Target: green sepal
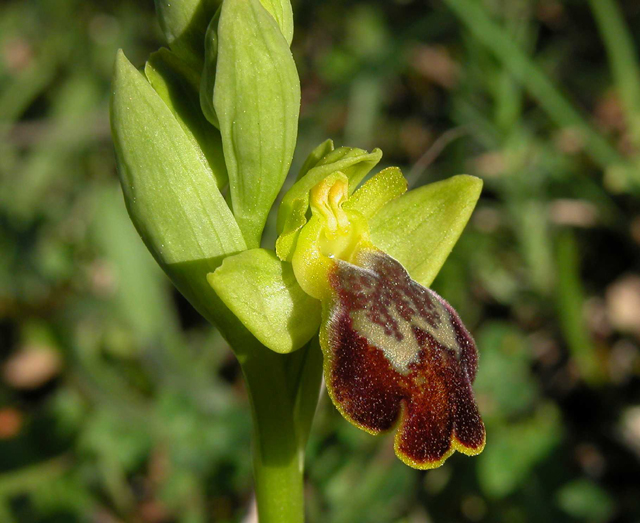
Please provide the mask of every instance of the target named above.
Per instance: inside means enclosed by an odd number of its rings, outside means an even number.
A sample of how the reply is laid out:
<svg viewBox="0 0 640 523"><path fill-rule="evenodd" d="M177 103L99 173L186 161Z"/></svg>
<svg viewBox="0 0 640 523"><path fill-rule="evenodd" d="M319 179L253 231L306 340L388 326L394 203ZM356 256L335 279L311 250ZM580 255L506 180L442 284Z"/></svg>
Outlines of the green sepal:
<svg viewBox="0 0 640 523"><path fill-rule="evenodd" d="M273 351L283 354L295 351L308 342L317 331L320 323L321 309L320 302L312 298L301 289L297 282L290 264L280 261L273 252L263 249L252 249L233 256L227 257L219 268L207 276L207 280L218 296L243 324L260 342Z"/></svg>
<svg viewBox="0 0 640 523"><path fill-rule="evenodd" d="M232 209L249 247L258 247L267 216L289 170L296 142L300 99L300 87L296 67L287 42L274 18L262 5L259 0L224 0L217 29L218 44L216 74L213 103L221 131L229 179Z"/></svg>
<svg viewBox="0 0 640 523"><path fill-rule="evenodd" d="M209 168L204 163L202 153L187 135L173 113L143 75L119 52L116 60L111 103L111 123L119 173L128 212L135 226L148 248L179 289L201 311L211 308L215 298L205 280L206 274L216 268L225 256L245 250L246 244L232 214L218 188Z"/></svg>
<svg viewBox="0 0 640 523"><path fill-rule="evenodd" d="M156 11L160 25L169 46L180 58L199 71L202 67L204 48L204 35L210 20L218 7L219 0L155 0Z"/></svg>
<svg viewBox="0 0 640 523"><path fill-rule="evenodd" d="M164 101L177 119L186 135L191 139L198 151L202 152L204 163L210 167L219 187L225 186L228 180L222 147L222 141L220 133L205 119L200 109L199 96L198 92L200 80L199 74L192 69L176 55L167 49L163 48L151 55L145 66L145 74L150 84Z"/></svg>
<svg viewBox="0 0 640 523"><path fill-rule="evenodd" d="M352 209L359 211L365 218L370 219L381 209L388 203L404 194L407 189L407 182L401 171L398 167L389 167L379 172L354 192L351 198L345 202L344 206L345 210Z"/></svg>
<svg viewBox="0 0 640 523"><path fill-rule="evenodd" d="M309 191L329 175L339 172L347 176L349 183L349 192L353 193L362 180L381 159L382 153L380 149L375 149L370 153L362 149L342 147L335 150L331 150L302 176L285 195L280 206L278 216L278 227L279 237L276 243L276 252L282 260L290 261L294 250L298 234L307 221L306 215L309 208ZM329 145L325 142L311 154L320 153L322 146L328 150L332 147L333 143Z"/></svg>
<svg viewBox="0 0 640 523"><path fill-rule="evenodd" d="M459 175L446 180L430 184L411 191L385 205L369 221L371 232L371 238L374 244L400 262L406 269L414 280L427 287L432 283L461 234L468 221L480 195L483 181L473 176Z"/></svg>
<svg viewBox="0 0 640 523"><path fill-rule="evenodd" d="M297 239L301 229L307 222L308 203L301 199L298 199L293 202L293 206L286 220L283 233L276 239L276 251L277 255L281 260L290 262L296 245Z"/></svg>

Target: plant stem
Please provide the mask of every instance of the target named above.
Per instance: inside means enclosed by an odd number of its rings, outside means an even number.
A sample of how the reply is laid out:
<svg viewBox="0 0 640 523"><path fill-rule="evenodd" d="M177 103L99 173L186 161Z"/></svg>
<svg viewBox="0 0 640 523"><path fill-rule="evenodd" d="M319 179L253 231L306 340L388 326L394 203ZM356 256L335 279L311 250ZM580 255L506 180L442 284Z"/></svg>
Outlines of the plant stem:
<svg viewBox="0 0 640 523"><path fill-rule="evenodd" d="M217 327L233 349L242 369L251 406L253 425L253 459L256 496L260 523L302 523L304 519L303 476L304 451L319 395L322 370L322 356L317 337L306 346L291 354L285 355L275 353L264 346L252 335L224 305L206 282L206 274L215 270L222 260L216 259L205 259L170 266L165 268L181 291L201 314ZM203 277L188 279L185 275L198 271ZM193 287L191 281L201 282L198 287Z"/></svg>
<svg viewBox="0 0 640 523"><path fill-rule="evenodd" d="M241 363L251 403L253 423L253 461L256 498L260 523L302 523L304 519L303 471L304 461L304 448L306 444L308 430L317 400L321 370L321 359L306 356L311 350L320 350L311 344L290 355L278 355L256 342L252 346L237 354ZM299 398L304 395L307 407L301 411Z"/></svg>

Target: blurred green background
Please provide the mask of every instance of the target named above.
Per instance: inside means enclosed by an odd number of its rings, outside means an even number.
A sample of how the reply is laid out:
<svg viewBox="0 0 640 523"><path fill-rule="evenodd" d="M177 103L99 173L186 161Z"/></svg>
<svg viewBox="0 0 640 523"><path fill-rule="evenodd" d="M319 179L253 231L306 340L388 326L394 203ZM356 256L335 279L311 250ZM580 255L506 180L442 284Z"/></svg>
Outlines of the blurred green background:
<svg viewBox="0 0 640 523"><path fill-rule="evenodd" d="M406 468L393 456L392 437L371 437L346 423L323 396L308 449L306 495L310 523L529 522L640 522L640 191L640 3L634 0L413 0L379 1L297 0L293 50L301 76L303 104L295 171L312 147L330 136L339 145L383 148L385 165L400 165L414 187L463 172L483 177L486 188L470 223L433 287L455 306L478 342L481 358L475 389L489 435L486 450L477 459L455 455L440 469L423 473ZM6 0L0 4L0 522L251 522L250 419L239 370L223 339L175 292L147 253L127 217L117 179L108 121L109 81L115 53L120 46L138 67L162 42L151 0Z"/></svg>

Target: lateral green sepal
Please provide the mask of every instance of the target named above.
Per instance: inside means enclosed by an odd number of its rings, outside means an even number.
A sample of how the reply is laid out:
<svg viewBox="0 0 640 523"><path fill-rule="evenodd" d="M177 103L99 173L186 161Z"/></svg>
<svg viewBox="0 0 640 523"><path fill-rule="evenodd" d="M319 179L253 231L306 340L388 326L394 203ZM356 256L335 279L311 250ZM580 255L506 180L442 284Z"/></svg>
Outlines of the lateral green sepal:
<svg viewBox="0 0 640 523"><path fill-rule="evenodd" d="M406 269L414 280L425 286L430 286L459 238L470 217L480 195L483 180L469 175L458 175L443 181L430 184L411 191L390 202L377 212L369 221L371 232L371 238L374 244L400 262Z"/></svg>
<svg viewBox="0 0 640 523"><path fill-rule="evenodd" d="M152 53L145 67L145 75L152 86L175 116L187 136L201 153L205 164L210 167L219 187L225 186L228 180L222 147L222 141L219 131L213 127L204 117L200 109L199 92L200 75L180 59L177 55L165 48L161 48L158 52Z"/></svg>
<svg viewBox="0 0 640 523"><path fill-rule="evenodd" d="M252 334L262 343L273 351L284 354L295 351L308 342L317 331L320 323L321 307L320 302L312 298L302 290L297 282L290 264L280 261L273 252L263 249L252 249L233 256L227 257L219 268L207 276L207 280L218 296Z"/></svg>

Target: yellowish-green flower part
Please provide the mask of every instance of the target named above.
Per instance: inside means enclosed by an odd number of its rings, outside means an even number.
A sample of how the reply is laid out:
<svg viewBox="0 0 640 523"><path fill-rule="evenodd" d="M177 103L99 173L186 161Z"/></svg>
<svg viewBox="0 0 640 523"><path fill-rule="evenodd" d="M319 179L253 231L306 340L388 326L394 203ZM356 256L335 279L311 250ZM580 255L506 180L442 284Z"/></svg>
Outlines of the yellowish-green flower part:
<svg viewBox="0 0 640 523"><path fill-rule="evenodd" d="M370 181L369 189L356 192L350 206L348 178L340 172L328 176L310 190L311 217L299 233L292 259L293 272L303 291L322 302L320 339L324 360L325 383L332 401L346 419L373 435L397 428L394 447L399 458L412 467L426 469L438 467L456 450L467 455L476 455L484 449L485 431L471 388L477 369L478 358L475 343L454 309L436 293L413 280L399 262L375 246L372 240L368 220L358 208L375 215L375 196L389 183L403 189L397 178L398 169Z"/></svg>

